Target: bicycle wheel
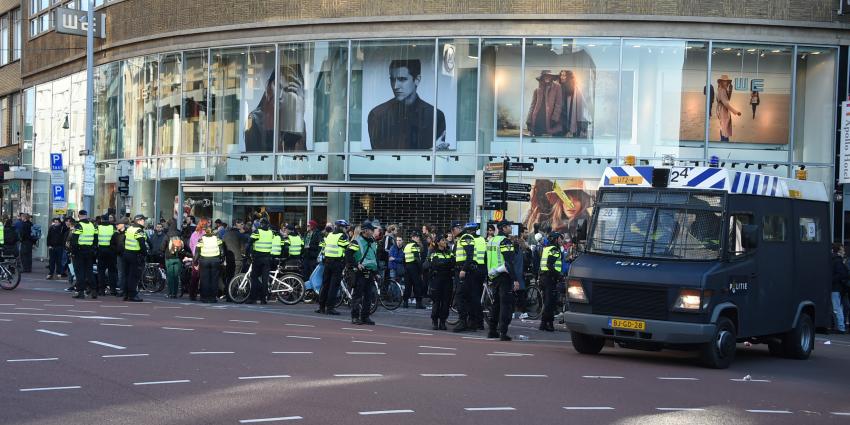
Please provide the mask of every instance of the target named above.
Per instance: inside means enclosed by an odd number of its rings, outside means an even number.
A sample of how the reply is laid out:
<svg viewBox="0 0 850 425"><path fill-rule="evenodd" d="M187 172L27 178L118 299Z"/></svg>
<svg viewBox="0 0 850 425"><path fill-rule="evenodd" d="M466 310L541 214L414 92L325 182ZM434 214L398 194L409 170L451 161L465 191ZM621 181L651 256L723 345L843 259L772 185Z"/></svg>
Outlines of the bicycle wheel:
<svg viewBox="0 0 850 425"><path fill-rule="evenodd" d="M287 305L293 305L302 301L305 293L303 279L298 274L292 273L287 273L280 278L275 280L279 289L279 290L276 294L278 301Z"/></svg>
<svg viewBox="0 0 850 425"><path fill-rule="evenodd" d="M542 291L535 285L531 285L527 287L526 294L526 312L528 315L528 319L533 320L538 320L542 314L543 304L543 300Z"/></svg>
<svg viewBox="0 0 850 425"><path fill-rule="evenodd" d="M492 289L487 288L484 293L482 304L483 317L484 317L486 323L490 323L490 315L493 305L493 301L492 296L489 291Z"/></svg>
<svg viewBox="0 0 850 425"><path fill-rule="evenodd" d="M459 322L459 315L457 307L459 297L455 296L458 294L454 291L453 291L450 303L449 315L446 321L447 324L454 326Z"/></svg>
<svg viewBox="0 0 850 425"><path fill-rule="evenodd" d="M335 307L339 307L344 303L345 303L350 306L350 300L343 289L343 283L340 283L336 296L336 300Z"/></svg>
<svg viewBox="0 0 850 425"><path fill-rule="evenodd" d="M403 291L401 286L396 280L389 280L383 289L380 300L383 307L390 311L398 309L402 305Z"/></svg>
<svg viewBox="0 0 850 425"><path fill-rule="evenodd" d="M233 302L240 304L245 302L250 295L251 287L251 282L249 277L245 273L240 273L232 278L228 285L228 293Z"/></svg>
<svg viewBox="0 0 850 425"><path fill-rule="evenodd" d="M141 290L148 292L152 292L155 287L156 273L155 275L156 270L151 267L146 265L143 271L141 282Z"/></svg>
<svg viewBox="0 0 850 425"><path fill-rule="evenodd" d="M370 310L370 315L375 313L377 309L378 305L381 301L380 302L379 298L384 295L382 293L379 297L378 293L378 289L376 284L369 289L371 289L373 293L371 299L372 300L370 305L369 312Z"/></svg>
<svg viewBox="0 0 850 425"><path fill-rule="evenodd" d="M306 304L311 304L317 301L318 297L318 294L312 289L306 289L304 295L303 299L302 301Z"/></svg>
<svg viewBox="0 0 850 425"><path fill-rule="evenodd" d="M7 290L14 290L19 284L21 279L20 268L18 261L13 263L9 262L4 264L0 270L0 288Z"/></svg>

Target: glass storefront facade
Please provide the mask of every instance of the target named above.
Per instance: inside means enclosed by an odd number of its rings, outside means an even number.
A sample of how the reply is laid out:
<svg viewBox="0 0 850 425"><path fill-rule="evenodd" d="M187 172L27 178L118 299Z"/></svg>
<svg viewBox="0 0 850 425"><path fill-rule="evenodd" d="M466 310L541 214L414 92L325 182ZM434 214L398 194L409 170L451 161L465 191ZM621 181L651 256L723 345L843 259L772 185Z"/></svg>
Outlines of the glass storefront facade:
<svg viewBox="0 0 850 425"><path fill-rule="evenodd" d="M95 149L97 161L95 212L117 211L168 219L178 211L228 220L245 217L260 208L284 221L322 220L351 215L357 193L375 190L473 195L476 169L502 156L535 163L535 170L518 176L516 180L534 183L540 203L555 184L592 190L606 165L620 163L626 155L635 155L640 163L657 164L668 154L687 165L702 165L717 155L727 168L756 170L789 178L803 164L832 191L838 51L836 47L747 43L705 40L549 37L519 38L476 37L313 41L222 47L155 54L99 65L95 72ZM32 127L32 160L34 175L32 201L37 223L46 224L50 213L48 153L66 152L69 210L80 209L82 165L77 153L83 146L85 73L80 73L24 90L25 131ZM528 222L537 203L510 207L507 217ZM119 192L120 176L129 176L128 194Z"/></svg>

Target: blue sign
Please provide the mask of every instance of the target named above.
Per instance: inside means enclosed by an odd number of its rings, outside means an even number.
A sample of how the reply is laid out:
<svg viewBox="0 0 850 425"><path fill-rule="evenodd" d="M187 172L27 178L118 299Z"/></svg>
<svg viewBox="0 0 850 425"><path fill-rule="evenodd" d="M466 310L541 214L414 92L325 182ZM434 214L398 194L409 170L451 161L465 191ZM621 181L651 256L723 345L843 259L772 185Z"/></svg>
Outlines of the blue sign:
<svg viewBox="0 0 850 425"><path fill-rule="evenodd" d="M61 202L66 201L65 194L65 186L61 185L53 184L52 187L52 198L54 202Z"/></svg>
<svg viewBox="0 0 850 425"><path fill-rule="evenodd" d="M51 166L51 170L57 170L61 171L63 168L62 153L52 153L50 154Z"/></svg>
<svg viewBox="0 0 850 425"><path fill-rule="evenodd" d="M763 92L764 90L764 79L752 79L751 82L751 91L756 92Z"/></svg>

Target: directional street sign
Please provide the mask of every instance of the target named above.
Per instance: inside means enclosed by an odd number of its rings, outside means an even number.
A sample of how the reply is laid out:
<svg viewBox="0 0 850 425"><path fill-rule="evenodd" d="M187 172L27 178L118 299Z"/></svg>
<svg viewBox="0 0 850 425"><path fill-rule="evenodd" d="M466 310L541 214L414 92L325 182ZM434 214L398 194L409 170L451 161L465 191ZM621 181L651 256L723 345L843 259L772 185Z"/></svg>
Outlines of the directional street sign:
<svg viewBox="0 0 850 425"><path fill-rule="evenodd" d="M522 202L526 202L530 201L530 195L529 193L517 192L507 192L506 200L509 201Z"/></svg>
<svg viewBox="0 0 850 425"><path fill-rule="evenodd" d="M499 191L504 190L516 192L528 192L532 189L530 184L516 183L488 182L485 182L484 186L485 190L490 191Z"/></svg>
<svg viewBox="0 0 850 425"><path fill-rule="evenodd" d="M484 210L506 210L507 208L507 202L491 201L485 200L483 207Z"/></svg>
<svg viewBox="0 0 850 425"><path fill-rule="evenodd" d="M527 163L512 162L508 163L508 171L533 171L534 169L534 164L532 163Z"/></svg>

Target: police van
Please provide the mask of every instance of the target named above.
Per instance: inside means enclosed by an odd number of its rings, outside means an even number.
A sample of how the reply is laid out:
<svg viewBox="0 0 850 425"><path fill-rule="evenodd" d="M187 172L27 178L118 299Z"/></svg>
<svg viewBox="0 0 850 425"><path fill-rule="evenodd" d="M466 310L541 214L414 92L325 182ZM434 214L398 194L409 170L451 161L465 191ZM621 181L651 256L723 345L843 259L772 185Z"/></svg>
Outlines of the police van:
<svg viewBox="0 0 850 425"><path fill-rule="evenodd" d="M608 167L602 177L584 251L571 265L567 282L569 309L564 316L575 350L584 354L598 354L609 339L621 347L655 351L663 348L697 350L706 367L727 368L735 357L737 342L766 343L772 355L798 359L808 359L814 347L816 328L827 328L830 323L830 213L827 192L822 183L718 168L713 157L712 167L667 167L633 166Z"/></svg>

